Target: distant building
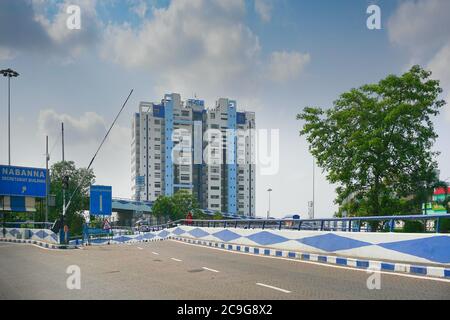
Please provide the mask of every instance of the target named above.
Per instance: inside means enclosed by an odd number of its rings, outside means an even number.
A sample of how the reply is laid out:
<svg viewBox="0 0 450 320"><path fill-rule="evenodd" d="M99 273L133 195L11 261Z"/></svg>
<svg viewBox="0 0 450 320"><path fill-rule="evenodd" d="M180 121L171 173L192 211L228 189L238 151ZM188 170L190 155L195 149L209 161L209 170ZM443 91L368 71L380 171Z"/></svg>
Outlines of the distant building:
<svg viewBox="0 0 450 320"><path fill-rule="evenodd" d="M432 200L434 201L431 203L427 203L426 206L427 206L425 211L425 204L422 204L422 211L424 215L426 210L426 214L443 214L447 213L447 211L443 202L444 201L446 196L446 192L445 188L441 187L442 188L437 188L434 190ZM448 187L447 193L447 197L449 197L450 195L450 187Z"/></svg>
<svg viewBox="0 0 450 320"><path fill-rule="evenodd" d="M155 201L159 195L172 195L178 190L187 190L194 194L203 209L239 215L255 216L255 178L254 151L254 134L247 129L255 129L255 114L251 112L238 112L236 101L223 98L219 99L214 108L206 109L203 100L190 99L183 102L179 94L166 94L160 103L140 102L139 112L134 114L132 122L132 173L132 194L135 200Z"/></svg>

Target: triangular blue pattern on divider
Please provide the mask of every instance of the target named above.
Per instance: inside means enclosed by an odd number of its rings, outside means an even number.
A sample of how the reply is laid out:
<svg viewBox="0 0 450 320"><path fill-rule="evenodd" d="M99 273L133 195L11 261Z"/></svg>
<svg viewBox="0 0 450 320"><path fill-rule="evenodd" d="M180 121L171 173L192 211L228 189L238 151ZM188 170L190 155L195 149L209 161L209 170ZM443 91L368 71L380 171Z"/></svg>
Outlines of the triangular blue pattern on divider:
<svg viewBox="0 0 450 320"><path fill-rule="evenodd" d="M43 238L47 237L48 234L44 231L43 230L39 230L36 234L35 232L35 235L42 239L45 239Z"/></svg>
<svg viewBox="0 0 450 320"><path fill-rule="evenodd" d="M168 231L164 230L162 231L158 234L158 236L163 238L169 235L170 233Z"/></svg>
<svg viewBox="0 0 450 320"><path fill-rule="evenodd" d="M186 231L178 227L172 232L172 233L176 235L180 235L184 233L186 233Z"/></svg>
<svg viewBox="0 0 450 320"><path fill-rule="evenodd" d="M247 238L251 240L260 245L270 245L285 242L290 240L286 238L266 231L262 231L249 236Z"/></svg>
<svg viewBox="0 0 450 320"><path fill-rule="evenodd" d="M213 234L213 236L223 241L227 241L226 242L234 240L241 237L241 235L235 233L228 230L223 230L219 232Z"/></svg>
<svg viewBox="0 0 450 320"><path fill-rule="evenodd" d="M377 245L387 249L388 249L422 258L435 262L442 263L450 263L450 236L434 236L432 237L418 239L399 241L398 242L382 243Z"/></svg>
<svg viewBox="0 0 450 320"><path fill-rule="evenodd" d="M152 233L146 233L144 236L145 239L151 239L155 237L156 235Z"/></svg>
<svg viewBox="0 0 450 320"><path fill-rule="evenodd" d="M145 238L144 237L143 235L139 235L133 240L141 241Z"/></svg>
<svg viewBox="0 0 450 320"><path fill-rule="evenodd" d="M110 240L107 239L100 238L96 239L91 239L91 243L95 243L100 244L106 243Z"/></svg>
<svg viewBox="0 0 450 320"><path fill-rule="evenodd" d="M329 252L336 252L334 251L353 249L366 246L373 245L367 242L356 240L349 238L337 235L330 233L324 234L316 236L308 237L296 240L299 242L307 245L313 247Z"/></svg>
<svg viewBox="0 0 450 320"><path fill-rule="evenodd" d="M203 230L199 228L195 228L195 229L189 231L188 233L193 236L197 238L201 238L206 236L210 234L208 233Z"/></svg>
<svg viewBox="0 0 450 320"><path fill-rule="evenodd" d="M14 237L18 234L20 233L17 229L13 229L8 232Z"/></svg>
<svg viewBox="0 0 450 320"><path fill-rule="evenodd" d="M118 242L125 242L131 240L131 238L129 237L123 236L119 236L119 237L112 239Z"/></svg>

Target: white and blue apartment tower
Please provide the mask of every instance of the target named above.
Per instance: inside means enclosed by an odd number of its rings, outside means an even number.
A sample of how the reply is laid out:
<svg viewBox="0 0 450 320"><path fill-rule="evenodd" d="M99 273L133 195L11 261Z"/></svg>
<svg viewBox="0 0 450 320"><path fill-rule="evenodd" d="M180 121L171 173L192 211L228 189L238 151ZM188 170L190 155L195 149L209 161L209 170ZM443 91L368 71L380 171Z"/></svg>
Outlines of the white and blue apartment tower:
<svg viewBox="0 0 450 320"><path fill-rule="evenodd" d="M203 209L244 216L255 216L255 187L254 142L255 116L253 112L238 111L236 101L224 98L220 98L214 107L206 109L204 101L196 99L181 100L179 93L166 94L160 103L140 102L139 112L134 114L132 122L132 158L131 169L133 198L137 200L154 201L161 195L171 195L182 189L191 192L197 199Z"/></svg>

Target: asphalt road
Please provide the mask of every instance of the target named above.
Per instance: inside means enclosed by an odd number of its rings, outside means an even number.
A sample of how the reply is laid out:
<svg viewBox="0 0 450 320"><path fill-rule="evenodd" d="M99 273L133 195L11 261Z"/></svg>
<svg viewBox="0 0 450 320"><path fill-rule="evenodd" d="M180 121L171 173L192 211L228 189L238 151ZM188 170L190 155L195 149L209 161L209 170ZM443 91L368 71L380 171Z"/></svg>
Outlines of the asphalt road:
<svg viewBox="0 0 450 320"><path fill-rule="evenodd" d="M170 241L128 245L94 246L86 247L81 250L49 250L29 245L0 243L0 299L215 299L259 299L263 300L284 299L450 299L450 282L437 281L396 275L382 274L380 279L381 289L368 290L366 281L371 274L356 270L275 258L246 255ZM81 272L81 290L68 290L66 284L69 275L65 272L70 265L79 265Z"/></svg>

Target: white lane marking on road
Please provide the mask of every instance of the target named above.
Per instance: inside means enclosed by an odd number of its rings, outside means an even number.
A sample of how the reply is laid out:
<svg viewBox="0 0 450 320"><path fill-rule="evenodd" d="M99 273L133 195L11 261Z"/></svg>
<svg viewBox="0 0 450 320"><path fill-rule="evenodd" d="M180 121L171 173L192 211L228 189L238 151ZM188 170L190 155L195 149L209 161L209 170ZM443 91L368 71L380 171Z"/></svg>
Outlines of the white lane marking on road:
<svg viewBox="0 0 450 320"><path fill-rule="evenodd" d="M262 283L256 283L256 285L268 288L275 290L280 291L284 293L291 293L291 291L280 288L273 286Z"/></svg>
<svg viewBox="0 0 450 320"><path fill-rule="evenodd" d="M182 262L182 260L174 258L172 258L170 259L178 262Z"/></svg>
<svg viewBox="0 0 450 320"><path fill-rule="evenodd" d="M144 249L141 247L137 247L137 249L142 250Z"/></svg>
<svg viewBox="0 0 450 320"><path fill-rule="evenodd" d="M209 271L217 273L219 273L219 271L214 269L211 269L206 267L202 267L203 269Z"/></svg>
<svg viewBox="0 0 450 320"><path fill-rule="evenodd" d="M186 243L182 241L179 241L170 239L169 241L171 241L200 248L215 250L224 252L225 253L230 253L237 254L254 257L270 259L284 260L299 263L311 264L326 267L348 270L367 273L367 269L361 269L353 267L342 266L311 261L308 261L296 259L281 257L270 256L262 255L258 255L224 249L204 246L200 246L195 244ZM383 271L375 271L378 273L396 276L418 279L423 280L428 280L441 282L450 283L450 279L438 278L408 274L399 273L395 272Z"/></svg>
<svg viewBox="0 0 450 320"><path fill-rule="evenodd" d="M152 252L153 253L151 254L158 255L160 254L156 252Z"/></svg>

